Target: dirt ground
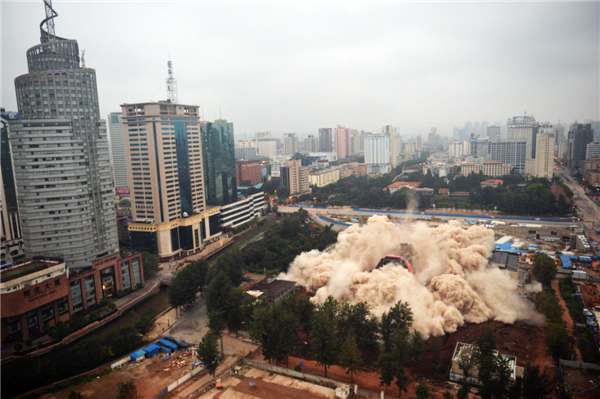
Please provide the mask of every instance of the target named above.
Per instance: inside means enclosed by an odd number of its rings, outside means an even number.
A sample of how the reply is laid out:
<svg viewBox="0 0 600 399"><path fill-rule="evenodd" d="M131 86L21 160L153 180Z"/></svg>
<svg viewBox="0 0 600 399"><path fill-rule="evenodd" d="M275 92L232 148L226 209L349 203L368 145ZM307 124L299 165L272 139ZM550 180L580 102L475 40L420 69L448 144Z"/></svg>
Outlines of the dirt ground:
<svg viewBox="0 0 600 399"><path fill-rule="evenodd" d="M581 393L578 395L574 395L573 398L600 398L600 377L597 373L593 374L583 370L578 370L566 367L563 367L562 369L566 387L570 393Z"/></svg>
<svg viewBox="0 0 600 399"><path fill-rule="evenodd" d="M178 367L173 365L176 360L176 356L172 357L168 360L163 360L164 355L162 353L150 359L147 359L140 363L132 365L128 364L88 383L71 388L75 391L83 394L86 398L101 399L114 399L117 394L117 386L120 381L127 381L131 379L135 381L140 398L155 398L166 387L184 375L191 371L193 359L191 355L180 354L181 359L188 363L184 366ZM69 388L53 394L45 395L43 399L67 399L71 389ZM163 371L167 368L171 369L168 371Z"/></svg>
<svg viewBox="0 0 600 399"><path fill-rule="evenodd" d="M450 365L452 356L457 342L474 343L486 328L490 328L495 334L498 349L500 353L516 356L518 365L523 366L527 363L532 363L555 370L551 357L546 348L545 341L545 331L542 327L521 323L510 325L495 321L491 321L481 324L470 324L460 327L456 332L442 337L441 366L435 371L431 365L431 339L426 342L424 354L418 362L408 361L406 370L412 381L408 389L408 393L401 396L410 398L414 397L414 390L417 384L414 380L427 383L433 392L439 397L447 390L456 393L455 385L447 381L445 375ZM381 392L382 388L379 384L379 375L374 371L365 371L354 377L360 388L377 393ZM312 374L324 376L324 370L322 366L316 366L316 361L291 357L288 368L294 368L302 359L304 363L303 371ZM328 369L328 377L332 379L350 383L350 377L344 370L334 366ZM396 396L399 389L393 384L388 390L388 394Z"/></svg>

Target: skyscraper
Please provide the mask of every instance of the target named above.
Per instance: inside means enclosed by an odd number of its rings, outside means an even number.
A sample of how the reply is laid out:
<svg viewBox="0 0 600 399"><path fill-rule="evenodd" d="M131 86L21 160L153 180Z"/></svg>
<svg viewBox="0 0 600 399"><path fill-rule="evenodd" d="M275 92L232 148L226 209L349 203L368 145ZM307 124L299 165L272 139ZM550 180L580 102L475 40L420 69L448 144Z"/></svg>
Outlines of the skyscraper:
<svg viewBox="0 0 600 399"><path fill-rule="evenodd" d="M332 141L332 129L330 128L320 128L319 131L319 151L322 152L333 152Z"/></svg>
<svg viewBox="0 0 600 399"><path fill-rule="evenodd" d="M220 119L202 126L202 151L204 159L204 179L206 190L206 203L210 205L225 205L233 203L237 201L236 171L235 162L235 149L233 123L228 123L226 120Z"/></svg>
<svg viewBox="0 0 600 399"><path fill-rule="evenodd" d="M320 145L319 138L314 136L315 135L310 135L305 139L304 140L304 151L307 152L319 152L320 148Z"/></svg>
<svg viewBox="0 0 600 399"><path fill-rule="evenodd" d="M127 165L125 150L124 136L122 118L122 112L113 112L108 115L108 123L110 139L110 144L112 151L112 161L115 186L117 189L129 187Z"/></svg>
<svg viewBox="0 0 600 399"><path fill-rule="evenodd" d="M310 192L309 175L309 166L302 166L300 160L287 160L285 166L280 167L281 185L289 188L291 195L298 194L302 194Z"/></svg>
<svg viewBox="0 0 600 399"><path fill-rule="evenodd" d="M339 159L343 159L350 155L351 151L350 139L351 129L343 127L339 125L334 129L335 151Z"/></svg>
<svg viewBox="0 0 600 399"><path fill-rule="evenodd" d="M501 137L501 126L497 125L491 125L493 126L488 126L486 129L486 136L491 139L499 140Z"/></svg>
<svg viewBox="0 0 600 399"><path fill-rule="evenodd" d="M594 136L594 132L591 124L577 124L577 123L570 126L568 137L568 162L569 168L581 168L583 162L586 158L587 144L593 142Z"/></svg>
<svg viewBox="0 0 600 399"><path fill-rule="evenodd" d="M134 223L128 225L133 247L139 250L145 250L164 258L171 258L184 251L198 250L206 237L212 235L206 228L206 194L204 186L204 170L198 106L173 104L168 101L122 104L122 115L127 162L129 166L129 182ZM235 167L233 174L235 180Z"/></svg>
<svg viewBox="0 0 600 399"><path fill-rule="evenodd" d="M119 252L113 200L113 178L111 173L106 125L100 118L95 70L87 67L80 58L77 41L61 38L54 34L54 16L45 19L41 25L41 43L29 49L27 55L29 73L15 78L15 85L20 119L11 126L11 141L17 180L18 197L24 239L28 254L62 256L70 269L90 266L95 259Z"/></svg>

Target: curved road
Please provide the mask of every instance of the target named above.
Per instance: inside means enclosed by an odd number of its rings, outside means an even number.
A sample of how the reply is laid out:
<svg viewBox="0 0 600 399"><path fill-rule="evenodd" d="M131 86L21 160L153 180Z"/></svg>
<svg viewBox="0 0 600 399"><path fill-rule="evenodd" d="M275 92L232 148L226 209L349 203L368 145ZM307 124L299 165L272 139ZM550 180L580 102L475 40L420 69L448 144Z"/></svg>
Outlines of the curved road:
<svg viewBox="0 0 600 399"><path fill-rule="evenodd" d="M600 226L600 208L586 195L582 186L571 176L563 169L559 169L558 174L570 189L573 191L574 195L573 199L582 215L587 228L592 228Z"/></svg>

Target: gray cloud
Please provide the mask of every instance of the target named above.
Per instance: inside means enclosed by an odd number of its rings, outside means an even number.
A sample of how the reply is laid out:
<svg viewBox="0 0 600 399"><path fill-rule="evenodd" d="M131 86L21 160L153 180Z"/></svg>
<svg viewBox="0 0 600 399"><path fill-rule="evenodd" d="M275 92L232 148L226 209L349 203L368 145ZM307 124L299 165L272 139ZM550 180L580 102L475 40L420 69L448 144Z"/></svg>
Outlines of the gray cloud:
<svg viewBox="0 0 600 399"><path fill-rule="evenodd" d="M377 3L339 4L231 3L55 2L57 35L78 40L81 49L86 49L86 64L97 70L101 112L119 111L119 104L165 98L166 62L170 53L178 80L180 102L201 104L206 119L216 119L221 115L235 124L237 135L259 131L313 133L320 127L340 125L374 131L386 124L398 125L405 136L428 132L429 126L437 126L442 134L451 134L451 128L470 120L503 121L526 110L539 120L568 123L578 119L600 119L599 80L599 3ZM2 105L15 110L14 77L27 72L25 50L39 42L39 24L44 14L42 2L6 2L2 6L3 49L2 54Z"/></svg>

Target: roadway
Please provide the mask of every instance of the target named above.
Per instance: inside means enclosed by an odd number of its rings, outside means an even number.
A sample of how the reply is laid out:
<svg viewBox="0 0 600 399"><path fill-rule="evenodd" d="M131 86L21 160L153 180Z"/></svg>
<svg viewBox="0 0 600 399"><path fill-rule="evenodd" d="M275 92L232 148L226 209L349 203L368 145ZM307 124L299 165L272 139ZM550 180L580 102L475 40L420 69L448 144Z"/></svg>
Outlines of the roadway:
<svg viewBox="0 0 600 399"><path fill-rule="evenodd" d="M558 173L567 186L572 190L574 194L573 199L581 214L586 228L590 228L592 229L600 224L600 208L586 195L583 187L569 174L561 168L559 168Z"/></svg>

